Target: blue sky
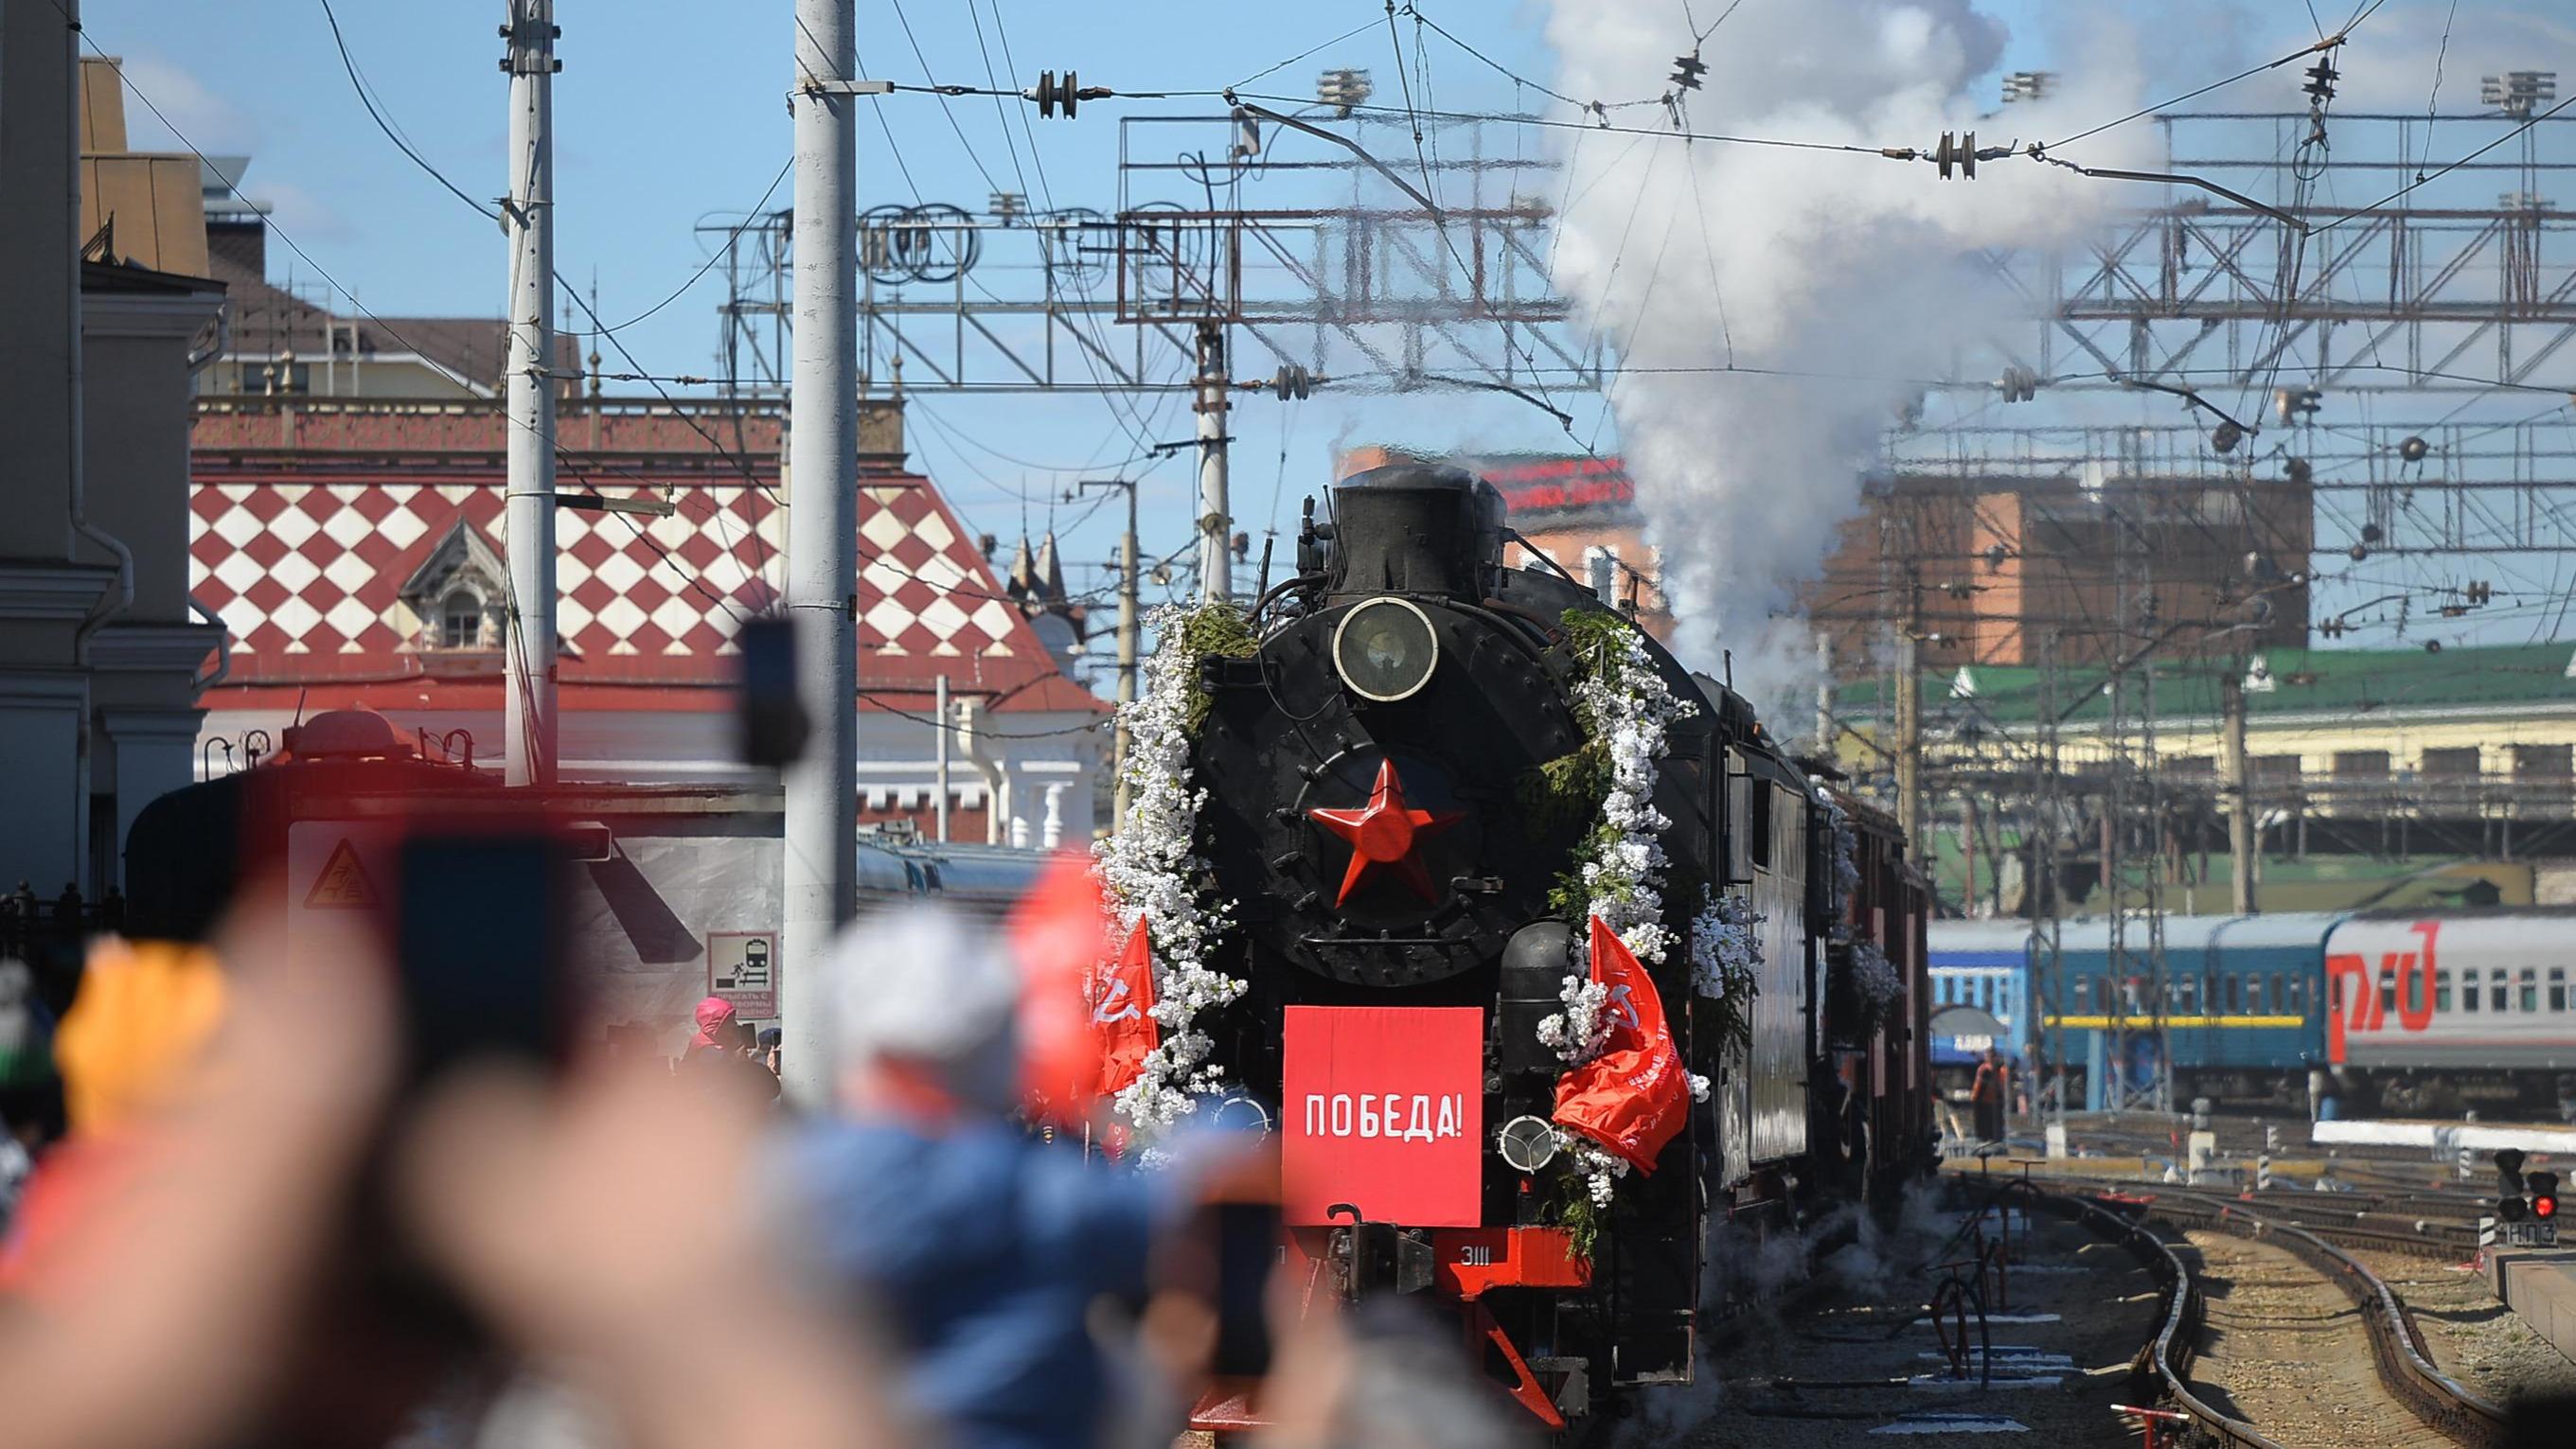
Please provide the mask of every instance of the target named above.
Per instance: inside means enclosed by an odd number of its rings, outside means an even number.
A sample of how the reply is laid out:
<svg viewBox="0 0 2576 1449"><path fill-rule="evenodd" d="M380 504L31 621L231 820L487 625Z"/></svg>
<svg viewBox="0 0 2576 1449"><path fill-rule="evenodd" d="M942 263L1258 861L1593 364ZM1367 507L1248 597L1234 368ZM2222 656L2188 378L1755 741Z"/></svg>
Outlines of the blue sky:
<svg viewBox="0 0 2576 1449"><path fill-rule="evenodd" d="M319 0L212 6L200 0L89 0L83 17L94 42L126 60L130 80L201 150L253 156L243 183L329 279L378 313L496 313L506 260L499 232L403 158L367 118L344 70ZM703 261L700 220L753 206L788 152L789 4L558 0L564 68L557 85L558 268L585 288L596 276L601 314L621 320L663 298ZM1199 0L985 5L980 32L955 0L859 0L862 71L876 77L984 84L988 72L1078 69L1085 81L1126 90L1218 88L1358 28L1269 77L1262 86L1301 95L1326 66L1370 67L1384 86L1397 71L1382 0L1214 8ZM1098 395L925 400L909 431L915 457L978 527L1004 534L1073 520L1067 557L1084 564L1112 555L1116 510L1055 501L1072 477L1094 476L1136 452L1134 437L1176 438L1190 431L1182 401L1122 417ZM504 5L334 0L352 56L384 108L419 151L474 196L503 190L504 80L496 66ZM1507 448L1564 446L1555 422L1510 399L1450 393L1377 398L1325 394L1299 405L1252 398L1235 415L1235 515L1253 531L1294 521L1297 497L1323 484L1336 445L1372 441ZM877 102L923 195L983 212L987 172L1018 188L994 102L906 94ZM1035 121L1018 137L1031 190L1107 212L1117 205L1118 118L1132 103L1086 105L1079 121ZM1546 80L1556 72L1536 0L1443 0L1424 11L1512 71ZM713 373L722 279L713 276L623 337L651 372ZM1196 494L1187 454L1146 473L1147 554L1183 545ZM2223 16L2210 33L2211 62L2257 53L2298 10L2175 0L2176 10ZM2012 32L1998 71L2050 67L2049 31L2093 7L1985 4ZM1431 58L1442 107L1507 107L1512 84L1437 41ZM2390 0L2382 62L2421 69L2413 29L2443 24L2436 0ZM882 129L861 118L862 201L910 202ZM324 301L329 284L287 246L271 242L270 277ZM137 103L129 116L137 146L177 146ZM1681 0L1673 0L1673 50L1689 44ZM1570 404L1591 437L1597 398ZM1596 435L1605 454L1618 443L1615 420ZM1191 102L1138 102L1131 110L1177 109ZM1101 577L1078 568L1077 589Z"/></svg>
<svg viewBox="0 0 2576 1449"><path fill-rule="evenodd" d="M369 120L343 70L319 1L216 6L197 0L90 0L84 19L95 42L126 61L131 80L201 150L253 156L242 185L332 280L377 313L449 314L497 311L505 254L498 231L405 160ZM596 275L602 315L620 320L660 300L701 263L700 218L752 206L788 151L789 5L560 0L562 73L556 87L559 270L583 287ZM1000 0L1000 18L1021 73L1070 68L1115 89L1210 88L1236 81L1385 13L1379 0L1288 6L1223 6L1151 0L1113 6ZM503 190L504 80L496 68L503 6L334 0L352 56L389 116L428 159L478 198ZM1136 450L1104 399L1079 396L927 400L910 433L916 454L978 526L1011 535L1065 482L999 456L1066 465L1114 463ZM1434 439L1542 446L1563 438L1551 421L1514 402L1451 396L1247 404L1236 420L1236 514L1257 530L1324 479L1334 442L1421 437L1430 413ZM1093 105L1076 122L1037 122L1041 163L1028 177L1067 205L1115 206L1119 105ZM934 97L904 94L879 103L924 194L981 212L988 187ZM623 337L652 372L713 373L721 279L713 277ZM1539 6L1465 0L1427 11L1508 68L1543 79L1553 73ZM986 55L963 6L913 0L904 13L937 79L983 84ZM860 0L861 53L865 74L918 82L926 73L890 3ZM1182 543L1196 485L1186 456L1149 475L1147 552ZM1394 70L1388 33L1379 25L1272 75L1264 86L1301 94L1328 64ZM1511 85L1445 47L1433 60L1444 106L1510 102ZM1016 190L999 120L989 98L951 102L972 153ZM910 201L881 130L862 119L861 190L868 201ZM1102 510L1075 534L1071 557L1099 561L1114 549L1114 510ZM273 240L270 275L319 299L329 283ZM140 104L131 106L135 145L177 145ZM1156 416L1158 437L1186 435L1188 415L1177 400ZM1003 69L1000 34L984 35L996 71ZM1688 37L1675 0L1676 51Z"/></svg>

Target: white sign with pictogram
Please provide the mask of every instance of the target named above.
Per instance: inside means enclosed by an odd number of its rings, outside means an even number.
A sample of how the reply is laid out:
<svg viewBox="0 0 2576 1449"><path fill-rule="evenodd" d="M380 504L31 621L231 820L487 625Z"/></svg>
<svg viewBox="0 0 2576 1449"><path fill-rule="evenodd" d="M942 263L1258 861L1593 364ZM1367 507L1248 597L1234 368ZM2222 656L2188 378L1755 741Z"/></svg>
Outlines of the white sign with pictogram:
<svg viewBox="0 0 2576 1449"><path fill-rule="evenodd" d="M708 994L734 1003L738 1020L764 1019L777 1017L776 950L777 934L773 931L711 932L708 936Z"/></svg>

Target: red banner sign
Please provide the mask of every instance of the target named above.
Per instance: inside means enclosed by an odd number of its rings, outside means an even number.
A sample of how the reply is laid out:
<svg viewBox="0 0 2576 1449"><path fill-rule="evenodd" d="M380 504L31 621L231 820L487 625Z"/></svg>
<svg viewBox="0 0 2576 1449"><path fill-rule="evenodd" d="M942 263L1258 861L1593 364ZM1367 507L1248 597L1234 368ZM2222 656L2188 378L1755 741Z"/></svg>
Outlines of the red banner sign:
<svg viewBox="0 0 2576 1449"><path fill-rule="evenodd" d="M1283 1221L1294 1226L1325 1225L1329 1206L1348 1202L1370 1220L1426 1227L1477 1226L1481 1221L1483 1012L1474 1008L1290 1008L1286 1010L1282 1116Z"/></svg>

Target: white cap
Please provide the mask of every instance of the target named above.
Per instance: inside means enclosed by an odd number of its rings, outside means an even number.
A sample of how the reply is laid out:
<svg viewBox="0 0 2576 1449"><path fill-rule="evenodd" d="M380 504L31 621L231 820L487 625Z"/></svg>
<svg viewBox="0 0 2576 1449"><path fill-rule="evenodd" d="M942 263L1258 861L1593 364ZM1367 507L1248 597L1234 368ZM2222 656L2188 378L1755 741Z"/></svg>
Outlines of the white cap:
<svg viewBox="0 0 2576 1449"><path fill-rule="evenodd" d="M890 1057L990 1073L1010 1056L1020 984L1013 958L999 932L939 906L907 904L859 918L839 936L827 961L833 1049L842 1069Z"/></svg>

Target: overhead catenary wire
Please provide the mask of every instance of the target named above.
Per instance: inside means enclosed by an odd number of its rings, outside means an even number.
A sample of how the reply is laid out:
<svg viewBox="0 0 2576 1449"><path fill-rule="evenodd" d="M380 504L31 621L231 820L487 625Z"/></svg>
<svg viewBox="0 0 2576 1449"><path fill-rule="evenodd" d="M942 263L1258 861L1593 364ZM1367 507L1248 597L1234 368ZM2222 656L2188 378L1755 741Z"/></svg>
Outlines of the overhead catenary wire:
<svg viewBox="0 0 2576 1449"><path fill-rule="evenodd" d="M743 221L729 230L725 238L695 270L675 288L643 311L616 324L601 326L597 330L557 328L558 337L586 337L614 335L653 317L683 297L708 275L725 255L725 251L743 232L764 219L771 199L793 171L792 155L773 176L759 199L745 215Z"/></svg>
<svg viewBox="0 0 2576 1449"><path fill-rule="evenodd" d="M770 493L774 501L777 496L774 488L758 475L747 459L740 458L673 398L663 387L659 380L637 359L618 334L618 329L607 327L591 303L558 269L554 274L556 282L589 319L594 330L584 335L604 338L607 342L629 366L628 376L644 381L653 388L669 410L670 415L681 421L704 440L717 456L724 459L739 471L747 482ZM378 109L367 93L354 61L341 35L336 16L332 11L327 0L323 0L323 7L352 85L370 115L383 133L403 154L447 191L486 219L499 220L498 213L468 195L399 135L384 113ZM771 191L788 172L783 166L778 178L773 178ZM711 257L697 275L702 276L714 264ZM295 248L299 257L305 256L300 248ZM630 326L631 322L620 326ZM549 361L542 366L551 365ZM381 325L381 319L375 319Z"/></svg>
<svg viewBox="0 0 2576 1449"><path fill-rule="evenodd" d="M2576 103L2576 95L2572 95L2543 111L2534 113L2509 130L2476 149L2441 166L2428 174L2419 172L2416 179L2363 208L2350 212L2318 228L2320 232L2336 229L2357 218L2371 215L2394 202L2525 133L2541 122L2552 118Z"/></svg>
<svg viewBox="0 0 2576 1449"><path fill-rule="evenodd" d="M2077 142L2136 120L2162 112L2256 75L2293 63L2310 55L2331 50L2347 42L2350 25L2344 30L2274 59L2247 68L2234 74L2184 93L2140 108L2110 121L2103 122L2046 144L2044 149L2051 150Z"/></svg>
<svg viewBox="0 0 2576 1449"><path fill-rule="evenodd" d="M949 103L949 96L988 93L997 97L1021 95L1017 90L1004 90L991 76L987 55L988 86L982 93L973 88L941 85L899 1L894 7L908 44L929 84L925 89L937 96L944 117L970 162L992 192L1000 193L1003 189L972 144ZM1101 388L1113 419L1139 449L1147 448L1151 425L1142 411L1114 390ZM919 204L923 197L881 107L877 114L890 150L896 155L898 168ZM1080 358L1098 386L1100 382L1097 368L1086 348ZM1105 339L1098 335L1096 321L1093 325L1093 342L1105 345ZM1006 143L1011 140L1006 119L1002 126ZM1027 182L1023 175L1020 194L1027 194ZM1017 164L1015 144L1013 150L1015 169ZM1031 137L1033 155L1035 143Z"/></svg>

